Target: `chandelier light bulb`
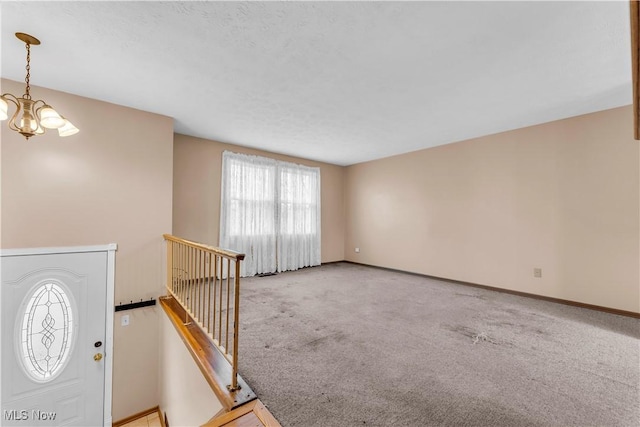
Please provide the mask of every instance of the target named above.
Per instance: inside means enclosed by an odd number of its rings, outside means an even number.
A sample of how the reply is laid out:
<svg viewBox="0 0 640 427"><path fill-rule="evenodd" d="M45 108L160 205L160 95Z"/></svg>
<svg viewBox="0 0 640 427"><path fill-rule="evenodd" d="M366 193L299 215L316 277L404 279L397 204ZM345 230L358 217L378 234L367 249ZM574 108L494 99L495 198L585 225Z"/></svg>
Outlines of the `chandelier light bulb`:
<svg viewBox="0 0 640 427"><path fill-rule="evenodd" d="M58 128L59 136L62 137L73 135L79 132L79 128L78 130L72 123L67 120L63 118L64 122L64 124L62 127Z"/></svg>
<svg viewBox="0 0 640 427"><path fill-rule="evenodd" d="M57 129L63 126L65 123L64 119L51 107L45 104L40 110L40 122L42 127L50 129Z"/></svg>

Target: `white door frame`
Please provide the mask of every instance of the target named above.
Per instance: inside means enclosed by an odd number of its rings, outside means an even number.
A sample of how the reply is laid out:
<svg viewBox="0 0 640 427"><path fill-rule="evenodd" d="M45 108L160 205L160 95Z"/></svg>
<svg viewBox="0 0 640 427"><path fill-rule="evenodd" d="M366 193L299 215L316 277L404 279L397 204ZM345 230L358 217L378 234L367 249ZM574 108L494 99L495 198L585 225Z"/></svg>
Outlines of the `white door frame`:
<svg viewBox="0 0 640 427"><path fill-rule="evenodd" d="M17 256L74 253L101 252L107 252L106 309L106 327L105 331L106 343L104 350L105 362L104 403L104 427L112 427L112 386L113 358L114 306L115 270L115 253L118 244L112 243L111 244L90 246L66 247L38 248L14 249L0 249L0 257L9 256Z"/></svg>

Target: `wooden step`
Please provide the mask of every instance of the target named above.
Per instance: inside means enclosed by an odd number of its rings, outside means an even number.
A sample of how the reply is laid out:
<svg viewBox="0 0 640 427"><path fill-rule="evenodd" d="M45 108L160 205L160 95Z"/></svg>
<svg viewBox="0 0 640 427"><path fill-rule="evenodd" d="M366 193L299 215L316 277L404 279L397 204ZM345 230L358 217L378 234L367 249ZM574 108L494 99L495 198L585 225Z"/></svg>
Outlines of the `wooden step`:
<svg viewBox="0 0 640 427"><path fill-rule="evenodd" d="M258 398L237 408L227 413L214 418L201 427L282 427L279 423L262 403Z"/></svg>

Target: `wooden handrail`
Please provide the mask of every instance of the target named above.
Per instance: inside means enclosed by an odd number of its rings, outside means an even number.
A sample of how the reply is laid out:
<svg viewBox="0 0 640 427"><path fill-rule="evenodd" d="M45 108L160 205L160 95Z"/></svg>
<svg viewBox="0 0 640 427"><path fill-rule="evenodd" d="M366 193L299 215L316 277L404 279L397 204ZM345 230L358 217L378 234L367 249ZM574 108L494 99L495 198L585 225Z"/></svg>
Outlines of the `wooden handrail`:
<svg viewBox="0 0 640 427"><path fill-rule="evenodd" d="M181 238L168 234L163 234L164 239L166 240L184 244L213 253L235 260L244 260L245 254L232 251L227 249L223 249L211 246Z"/></svg>

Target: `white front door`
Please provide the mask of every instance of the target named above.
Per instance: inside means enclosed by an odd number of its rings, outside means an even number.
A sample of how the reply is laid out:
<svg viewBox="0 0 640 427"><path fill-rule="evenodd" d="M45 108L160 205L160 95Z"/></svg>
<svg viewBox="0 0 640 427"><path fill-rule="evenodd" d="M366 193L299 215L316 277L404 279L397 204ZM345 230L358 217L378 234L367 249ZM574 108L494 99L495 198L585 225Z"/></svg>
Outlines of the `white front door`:
<svg viewBox="0 0 640 427"><path fill-rule="evenodd" d="M107 312L109 269L109 251L2 256L0 270L2 276L1 301L2 353L1 379L2 412L0 424L4 426L103 426L105 418L105 398L105 366L107 366L109 330L106 326L109 317Z"/></svg>

